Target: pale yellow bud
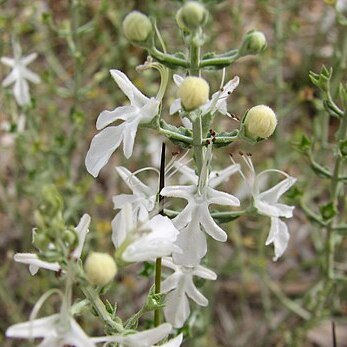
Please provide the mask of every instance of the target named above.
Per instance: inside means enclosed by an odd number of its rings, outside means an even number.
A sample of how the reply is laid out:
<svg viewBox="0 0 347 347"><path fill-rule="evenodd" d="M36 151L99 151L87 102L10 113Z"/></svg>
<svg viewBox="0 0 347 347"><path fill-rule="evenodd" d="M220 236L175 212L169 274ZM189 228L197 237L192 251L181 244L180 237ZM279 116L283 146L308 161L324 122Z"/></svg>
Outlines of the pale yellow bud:
<svg viewBox="0 0 347 347"><path fill-rule="evenodd" d="M203 105L208 102L209 98L209 86L207 82L203 78L197 77L187 77L181 84L178 91L178 95L181 100L181 103L184 109L188 111L191 111Z"/></svg>
<svg viewBox="0 0 347 347"><path fill-rule="evenodd" d="M246 135L252 138L256 138L258 137L263 138L267 138L272 135L275 129L277 124L277 120L276 116L274 112L270 107L263 105L258 105L253 107L247 112L246 117L244 124L246 132Z"/></svg>
<svg viewBox="0 0 347 347"><path fill-rule="evenodd" d="M145 15L138 11L131 11L125 18L123 22L123 30L124 34L128 40L133 41L142 42L147 40L152 31L152 24L149 18Z"/></svg>
<svg viewBox="0 0 347 347"><path fill-rule="evenodd" d="M113 258L109 254L105 253L97 252L92 252L87 258L84 265L85 272L88 280L91 284L96 285L103 286L109 283L113 279L117 272L117 267L115 262Z"/></svg>
<svg viewBox="0 0 347 347"><path fill-rule="evenodd" d="M191 30L195 30L202 26L206 24L208 15L208 13L204 6L200 3L196 1L189 1L181 8L179 10L176 15L176 20L178 24L181 29Z"/></svg>

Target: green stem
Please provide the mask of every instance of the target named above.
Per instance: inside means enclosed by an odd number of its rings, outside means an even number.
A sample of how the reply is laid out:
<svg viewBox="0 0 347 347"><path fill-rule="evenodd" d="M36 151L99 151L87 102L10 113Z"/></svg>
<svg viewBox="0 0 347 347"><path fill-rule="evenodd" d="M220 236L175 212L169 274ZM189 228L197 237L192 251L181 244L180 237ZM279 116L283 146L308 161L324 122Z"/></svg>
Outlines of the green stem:
<svg viewBox="0 0 347 347"><path fill-rule="evenodd" d="M105 325L106 325L113 330L118 333L122 333L125 331L124 327L120 324L114 321L109 313L106 309L104 304L101 299L100 299L98 294L92 287L88 285L88 286L82 288L83 293L93 306L96 311L101 319L102 319Z"/></svg>
<svg viewBox="0 0 347 347"><path fill-rule="evenodd" d="M201 117L199 114L193 122L193 140L194 158L197 168L198 175L199 177L201 172L203 161L202 140L202 126Z"/></svg>
<svg viewBox="0 0 347 347"><path fill-rule="evenodd" d="M154 58L166 66L171 67L176 66L174 67L179 67L188 68L189 64L186 60L182 59L170 54L164 53L160 51L154 46L149 49L149 54Z"/></svg>
<svg viewBox="0 0 347 347"><path fill-rule="evenodd" d="M241 57L239 54L238 50L236 50L227 56L221 55L215 56L217 57L202 59L200 62L199 67L201 68L205 68L212 67L216 69L221 69L230 65L236 61L237 59Z"/></svg>

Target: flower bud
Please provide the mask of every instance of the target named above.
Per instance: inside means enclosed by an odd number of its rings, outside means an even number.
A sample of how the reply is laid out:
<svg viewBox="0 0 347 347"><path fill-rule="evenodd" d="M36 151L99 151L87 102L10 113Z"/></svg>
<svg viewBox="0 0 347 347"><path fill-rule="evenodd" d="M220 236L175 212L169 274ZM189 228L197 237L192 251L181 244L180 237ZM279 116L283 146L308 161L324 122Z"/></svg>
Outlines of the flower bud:
<svg viewBox="0 0 347 347"><path fill-rule="evenodd" d="M256 138L258 137L263 138L267 138L272 135L275 129L277 124L277 120L276 116L274 112L270 107L263 105L258 105L251 108L247 113L245 117L244 125L245 127L246 135L252 138Z"/></svg>
<svg viewBox="0 0 347 347"><path fill-rule="evenodd" d="M186 111L191 111L203 105L208 102L209 98L209 86L207 82L203 78L197 77L186 77L179 87L178 94L179 98L181 99L181 103L183 107Z"/></svg>
<svg viewBox="0 0 347 347"><path fill-rule="evenodd" d="M266 38L264 34L262 32L253 30L249 32L244 36L239 52L240 50L240 55L255 54L262 53L260 52L264 51L267 45L266 42Z"/></svg>
<svg viewBox="0 0 347 347"><path fill-rule="evenodd" d="M133 41L141 42L146 41L152 32L152 24L149 18L145 15L138 11L131 11L125 18L123 22L123 30L124 34L128 40Z"/></svg>
<svg viewBox="0 0 347 347"><path fill-rule="evenodd" d="M176 20L178 25L181 29L190 31L191 30L195 30L200 27L205 25L207 21L208 13L204 6L200 3L196 1L189 1L181 8L179 10L176 15Z"/></svg>
<svg viewBox="0 0 347 347"><path fill-rule="evenodd" d="M103 286L109 283L113 279L117 272L117 267L115 262L113 258L109 254L98 252L92 252L87 258L84 265L85 272L88 280L91 284L96 285Z"/></svg>

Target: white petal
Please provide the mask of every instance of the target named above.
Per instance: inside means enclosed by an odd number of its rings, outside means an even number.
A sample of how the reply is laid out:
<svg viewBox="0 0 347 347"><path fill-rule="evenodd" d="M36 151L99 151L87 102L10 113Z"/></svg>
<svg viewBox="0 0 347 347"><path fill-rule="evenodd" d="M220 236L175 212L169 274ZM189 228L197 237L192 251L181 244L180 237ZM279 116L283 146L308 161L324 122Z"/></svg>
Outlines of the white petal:
<svg viewBox="0 0 347 347"><path fill-rule="evenodd" d="M41 82L40 76L30 70L26 68L25 67L22 71L22 77L32 82L33 83L37 84Z"/></svg>
<svg viewBox="0 0 347 347"><path fill-rule="evenodd" d="M2 61L0 62L8 66L13 67L15 66L15 60L11 58L5 57L1 57L0 61Z"/></svg>
<svg viewBox="0 0 347 347"><path fill-rule="evenodd" d="M199 265L195 267L195 268L193 271L193 275L206 279L211 280L216 280L217 278L217 274L213 271L203 266Z"/></svg>
<svg viewBox="0 0 347 347"><path fill-rule="evenodd" d="M120 245L124 242L127 237L128 233L133 231L134 227L132 206L130 204L126 204L121 210L114 218L112 222L112 241L115 247L116 248L120 247Z"/></svg>
<svg viewBox="0 0 347 347"><path fill-rule="evenodd" d="M196 190L196 186L194 185L190 185L192 186L171 186L165 187L161 190L160 194L163 196L172 197L182 198L188 200L189 200L193 197Z"/></svg>
<svg viewBox="0 0 347 347"><path fill-rule="evenodd" d="M181 280L182 274L181 272L175 272L162 282L161 287L161 291L162 293L166 293L172 290L177 288L178 285L180 280Z"/></svg>
<svg viewBox="0 0 347 347"><path fill-rule="evenodd" d="M97 177L100 171L106 164L109 160L114 151L118 148L123 138L123 124L117 126L113 126L106 128L96 135L94 137L92 141L89 149L86 156L85 160L85 164L88 171L92 176Z"/></svg>
<svg viewBox="0 0 347 347"><path fill-rule="evenodd" d="M178 230L180 230L186 226L187 226L187 224L191 222L192 216L193 213L196 205L192 202L193 203L188 203L186 207L173 219L173 223Z"/></svg>
<svg viewBox="0 0 347 347"><path fill-rule="evenodd" d="M209 185L212 189L216 187L220 184L227 181L231 175L235 173L240 171L240 165L238 164L233 164L222 170L218 172L211 172L209 179Z"/></svg>
<svg viewBox="0 0 347 347"><path fill-rule="evenodd" d="M3 80L2 85L3 87L7 87L13 83L15 82L18 77L18 75L15 70L13 71Z"/></svg>
<svg viewBox="0 0 347 347"><path fill-rule="evenodd" d="M165 343L159 346L162 347L179 347L181 344L183 340L183 335L182 333L180 334L174 338Z"/></svg>
<svg viewBox="0 0 347 347"><path fill-rule="evenodd" d="M148 100L148 98L141 93L132 83L124 73L118 70L110 70L110 72L112 76L116 82L119 87L128 98L130 101L132 106L140 107L144 105Z"/></svg>
<svg viewBox="0 0 347 347"><path fill-rule="evenodd" d="M208 305L208 301L206 297L200 293L194 284L192 278L188 278L186 281L186 286L185 290L187 295L200 306L206 306Z"/></svg>
<svg viewBox="0 0 347 347"><path fill-rule="evenodd" d="M17 262L23 263L24 264L33 265L30 270L32 271L30 271L32 275L36 274L38 268L42 268L58 272L61 268L58 262L49 262L39 259L37 255L32 253L16 253L14 256L14 260Z"/></svg>
<svg viewBox="0 0 347 347"><path fill-rule="evenodd" d="M211 236L213 238L218 241L225 242L227 239L227 235L224 230L217 225L211 216L209 211L208 208L207 204L202 204L199 208L200 223L204 228L205 232Z"/></svg>
<svg viewBox="0 0 347 347"><path fill-rule="evenodd" d="M142 124L144 123L148 123L158 114L160 102L156 99L152 97L152 98L149 99L144 106L140 109L139 114L140 123Z"/></svg>
<svg viewBox="0 0 347 347"><path fill-rule="evenodd" d="M174 83L175 83L178 88L184 80L184 78L177 74L175 74L173 75Z"/></svg>
<svg viewBox="0 0 347 347"><path fill-rule="evenodd" d="M140 345L141 346L149 346L149 347L159 342L164 338L171 332L172 328L171 324L165 323L164 323L159 326L155 328L144 331L137 333L125 336L123 339L123 343L127 346L131 347Z"/></svg>
<svg viewBox="0 0 347 347"><path fill-rule="evenodd" d="M186 296L184 289L184 284L182 283L180 287L173 291L172 291L166 295L166 303L164 309L165 320L172 324L173 327L178 328L182 327L189 316L190 312L189 302Z"/></svg>
<svg viewBox="0 0 347 347"><path fill-rule="evenodd" d="M33 53L29 55L25 57L24 56L21 60L21 63L25 66L29 64L34 61L37 57L38 56L37 53Z"/></svg>
<svg viewBox="0 0 347 347"><path fill-rule="evenodd" d="M277 203L277 202L281 196L295 184L296 180L296 178L292 177L290 177L283 180L277 184L273 187L263 192L258 195L258 199L262 200L271 204Z"/></svg>
<svg viewBox="0 0 347 347"><path fill-rule="evenodd" d="M81 255L87 233L89 232L89 228L91 220L90 216L88 214L84 214L80 220L78 225L77 225L75 229L77 233L78 237L78 245L72 254L75 259L79 259Z"/></svg>
<svg viewBox="0 0 347 347"><path fill-rule="evenodd" d="M137 195L127 194L120 194L122 195L113 196L112 200L114 205L114 209L121 209L126 204L133 204L141 200L141 197L135 196Z"/></svg>
<svg viewBox="0 0 347 347"><path fill-rule="evenodd" d="M234 196L225 192L219 191L216 190L209 187L208 188L208 203L210 204L214 204L232 206L240 206L240 201Z"/></svg>
<svg viewBox="0 0 347 347"><path fill-rule="evenodd" d="M175 271L179 268L173 261L171 257L166 257L162 258L162 265L171 269Z"/></svg>
<svg viewBox="0 0 347 347"><path fill-rule="evenodd" d="M224 84L223 91L221 92L217 92L213 94L212 99L214 102L216 98L217 100L215 108L216 109L222 114L226 114L227 110L227 106L226 102L228 97L234 90L238 85L239 83L239 78L240 77L236 76L225 85Z"/></svg>
<svg viewBox="0 0 347 347"><path fill-rule="evenodd" d="M171 220L168 217L160 215L156 215L149 221L143 225L143 229L147 229L154 230L147 237L147 239L154 239L161 237L173 242L175 241L179 232L178 231Z"/></svg>
<svg viewBox="0 0 347 347"><path fill-rule="evenodd" d="M283 254L287 247L290 236L288 232L288 228L286 224L278 218L272 216L271 221L271 225L269 234L265 244L268 245L272 243L274 243L275 250L275 254L274 261L275 261Z"/></svg>
<svg viewBox="0 0 347 347"><path fill-rule="evenodd" d="M172 115L181 110L182 109L181 100L179 99L175 99L171 105L170 104L169 114Z"/></svg>
<svg viewBox="0 0 347 347"><path fill-rule="evenodd" d="M21 323L13 325L6 330L6 337L23 338L39 338L51 336L54 332L56 324L59 319L59 315L57 314L51 316Z"/></svg>
<svg viewBox="0 0 347 347"><path fill-rule="evenodd" d="M173 258L175 264L189 266L195 266L199 264L202 257L204 257L207 251L207 245L206 238L205 234L200 228L199 222L194 218L178 235L176 243L182 250L182 254L174 253Z"/></svg>
<svg viewBox="0 0 347 347"><path fill-rule="evenodd" d="M254 205L257 209L260 214L265 215L271 217L282 217L291 218L293 215L294 206L290 206L282 204L277 203L273 204L270 204L257 198L258 199L254 200Z"/></svg>
<svg viewBox="0 0 347 347"><path fill-rule="evenodd" d="M131 156L133 151L134 143L139 123L139 119L136 119L129 123L128 122L124 123L123 145L123 149L124 155L128 160Z"/></svg>
<svg viewBox="0 0 347 347"><path fill-rule="evenodd" d="M16 81L13 89L14 95L18 104L22 106L30 103L30 99L29 88L28 82L23 78L19 77Z"/></svg>
<svg viewBox="0 0 347 347"><path fill-rule="evenodd" d="M71 329L64 337L64 343L67 345L71 345L77 347L95 347L95 345L78 324L73 318L70 318L70 325Z"/></svg>
<svg viewBox="0 0 347 347"><path fill-rule="evenodd" d="M112 111L105 110L100 113L97 119L96 124L96 128L99 130L103 128L117 120L124 120L128 119L133 116L138 112L137 108L133 106L122 106L116 108Z"/></svg>

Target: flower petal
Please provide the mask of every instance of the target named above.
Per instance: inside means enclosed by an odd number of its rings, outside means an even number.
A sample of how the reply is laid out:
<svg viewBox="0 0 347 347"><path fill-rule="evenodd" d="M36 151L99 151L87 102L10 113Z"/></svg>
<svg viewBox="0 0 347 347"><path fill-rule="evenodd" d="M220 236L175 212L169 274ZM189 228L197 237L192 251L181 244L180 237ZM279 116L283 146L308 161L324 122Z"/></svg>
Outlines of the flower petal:
<svg viewBox="0 0 347 347"><path fill-rule="evenodd" d="M275 261L283 254L287 247L290 236L288 230L287 224L280 220L280 218L272 217L271 220L271 225L269 234L267 239L265 243L265 245L270 245L268 244L274 243L275 251L275 255L273 259Z"/></svg>
<svg viewBox="0 0 347 347"><path fill-rule="evenodd" d="M200 222L201 224L204 228L205 232L211 236L213 238L218 241L225 242L227 239L227 235L225 231L217 225L211 216L206 203L200 205L199 210Z"/></svg>
<svg viewBox="0 0 347 347"><path fill-rule="evenodd" d="M169 114L172 115L178 112L182 109L181 100L179 99L175 99L171 105L170 104Z"/></svg>
<svg viewBox="0 0 347 347"><path fill-rule="evenodd" d="M178 328L182 327L189 316L190 312L189 302L186 296L184 289L184 284L182 283L177 289L170 292L166 295L166 303L164 309L165 320L172 324L173 327Z"/></svg>
<svg viewBox="0 0 347 347"><path fill-rule="evenodd" d="M200 306L206 306L208 305L208 301L206 297L202 294L199 291L196 287L193 282L192 277L186 279L186 286L185 290L187 295Z"/></svg>
<svg viewBox="0 0 347 347"><path fill-rule="evenodd" d="M162 347L179 347L181 344L183 340L183 335L182 333L180 334L174 338L169 340L169 341L159 346Z"/></svg>
<svg viewBox="0 0 347 347"><path fill-rule="evenodd" d="M208 203L210 204L214 204L232 206L240 206L240 201L234 196L225 192L215 190L215 189L208 187Z"/></svg>
<svg viewBox="0 0 347 347"><path fill-rule="evenodd" d="M181 280L182 274L181 272L176 272L172 274L163 281L161 285L161 291L162 293L166 293L172 290L177 288L178 285L180 280Z"/></svg>
<svg viewBox="0 0 347 347"><path fill-rule="evenodd" d="M171 186L165 187L161 190L160 194L163 196L172 197L182 198L188 200L192 199L196 190L196 186L195 185L185 186L181 186L177 185L179 186Z"/></svg>
<svg viewBox="0 0 347 347"><path fill-rule="evenodd" d="M25 66L31 63L37 58L38 54L36 53L33 53L29 54L29 55L22 58L21 59L21 63Z"/></svg>
<svg viewBox="0 0 347 347"><path fill-rule="evenodd" d="M117 214L112 221L112 241L116 249L121 246L120 245L124 242L127 237L128 233L133 231L134 227L133 212L131 204L125 204L123 208Z"/></svg>
<svg viewBox="0 0 347 347"><path fill-rule="evenodd" d="M70 318L70 328L71 330L67 333L65 334L64 339L64 344L69 345L77 347L94 347L96 346L79 325L73 318Z"/></svg>
<svg viewBox="0 0 347 347"><path fill-rule="evenodd" d="M174 74L173 77L174 83L175 83L178 88L184 80L184 78L177 74Z"/></svg>
<svg viewBox="0 0 347 347"><path fill-rule="evenodd" d="M297 179L293 177L288 177L277 184L273 187L263 192L258 195L258 199L259 199L268 203L271 204L277 203L280 197L294 185Z"/></svg>
<svg viewBox="0 0 347 347"><path fill-rule="evenodd" d="M20 77L19 76L16 80L13 91L17 102L18 102L18 104L22 106L30 103L30 98L29 87L28 83L24 78Z"/></svg>
<svg viewBox="0 0 347 347"><path fill-rule="evenodd" d="M222 183L228 181L229 177L235 173L240 171L240 165L238 164L233 164L218 172L215 171L211 172L209 179L209 185L212 189L216 187Z"/></svg>
<svg viewBox="0 0 347 347"><path fill-rule="evenodd" d="M123 124L117 126L113 126L106 128L96 135L94 137L92 141L89 149L86 156L85 160L85 164L88 171L92 176L97 177L100 171L106 164L109 160L112 154L119 146L123 138Z"/></svg>
<svg viewBox="0 0 347 347"><path fill-rule="evenodd" d="M6 336L16 338L39 338L52 336L53 331L54 332L56 324L59 319L59 314L54 314L54 315L47 317L21 323L13 325L6 330Z"/></svg>
<svg viewBox="0 0 347 347"><path fill-rule="evenodd" d="M195 172L196 171L186 165L179 163L181 162L176 162L175 161L174 166L182 175L184 179L183 181L182 179L182 183L186 183L188 182L193 184L196 185L198 184L198 177Z"/></svg>
<svg viewBox="0 0 347 347"><path fill-rule="evenodd" d="M130 118L135 115L138 111L137 107L126 105L128 106L124 106L118 107L111 111L105 110L100 113L97 119L96 123L96 127L99 131L100 130L110 124L117 120L125 120Z"/></svg>
<svg viewBox="0 0 347 347"><path fill-rule="evenodd" d="M192 273L193 273L193 275L206 279L211 280L216 280L217 278L217 274L213 271L203 266L199 265L197 266L196 266Z"/></svg>
<svg viewBox="0 0 347 347"><path fill-rule="evenodd" d="M112 76L119 87L128 98L130 101L132 106L141 107L148 101L148 98L141 93L133 84L124 73L118 70L112 69L111 71L110 69L111 76Z"/></svg>
<svg viewBox="0 0 347 347"><path fill-rule="evenodd" d="M14 67L16 63L15 64L15 59L7 57L1 57L0 61L2 61L0 62L10 67Z"/></svg>
<svg viewBox="0 0 347 347"><path fill-rule="evenodd" d="M40 76L30 70L26 68L25 67L22 71L22 77L28 80L33 83L37 84L41 82Z"/></svg>
<svg viewBox="0 0 347 347"><path fill-rule="evenodd" d="M79 259L81 255L83 247L85 242L86 236L89 231L89 228L91 220L90 216L88 214L84 214L80 220L78 224L75 229L77 233L78 237L78 245L73 252L72 256L76 259Z"/></svg>
<svg viewBox="0 0 347 347"><path fill-rule="evenodd" d="M133 151L134 143L139 123L139 119L136 119L131 122L126 122L122 124L124 124L123 145L123 151L124 155L128 160L131 156Z"/></svg>
<svg viewBox="0 0 347 347"><path fill-rule="evenodd" d="M3 87L7 87L13 83L15 82L18 77L18 75L15 70L13 71L3 80L2 85Z"/></svg>
<svg viewBox="0 0 347 347"><path fill-rule="evenodd" d="M148 123L153 120L154 117L158 114L159 110L160 101L159 101L153 97L148 100L144 106L140 109L138 117L140 121L141 124L146 123Z"/></svg>
<svg viewBox="0 0 347 347"><path fill-rule="evenodd" d="M53 263L45 261L39 259L37 255L33 253L16 253L14 256L14 260L17 262L30 265L30 271L32 275L36 274L39 268L41 268L51 270L56 272L62 269L61 268L59 264L60 263L55 262Z"/></svg>

